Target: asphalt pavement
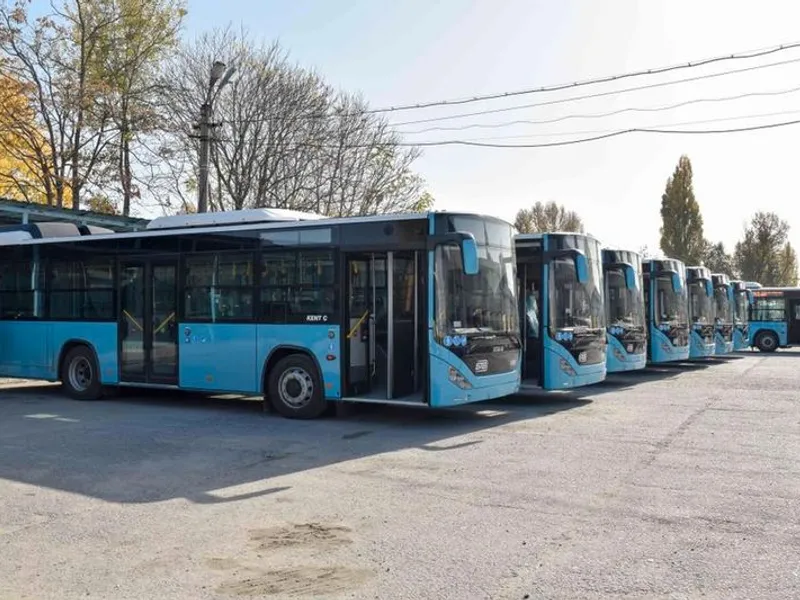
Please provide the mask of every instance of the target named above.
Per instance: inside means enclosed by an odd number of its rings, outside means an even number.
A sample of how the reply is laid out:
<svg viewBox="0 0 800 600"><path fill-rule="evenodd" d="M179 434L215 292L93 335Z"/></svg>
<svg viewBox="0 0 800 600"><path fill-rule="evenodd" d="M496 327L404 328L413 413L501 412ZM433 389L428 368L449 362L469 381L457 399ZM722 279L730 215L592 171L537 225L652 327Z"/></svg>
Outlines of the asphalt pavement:
<svg viewBox="0 0 800 600"><path fill-rule="evenodd" d="M141 391L98 402L75 402L60 395L57 385L0 381L0 599L214 599L245 598L516 599L565 598L800 598L800 352L781 351L773 355L749 353L700 365L677 365L610 377L604 384L567 393L540 393L446 411L365 406L346 416L301 423L262 413L257 401Z"/></svg>

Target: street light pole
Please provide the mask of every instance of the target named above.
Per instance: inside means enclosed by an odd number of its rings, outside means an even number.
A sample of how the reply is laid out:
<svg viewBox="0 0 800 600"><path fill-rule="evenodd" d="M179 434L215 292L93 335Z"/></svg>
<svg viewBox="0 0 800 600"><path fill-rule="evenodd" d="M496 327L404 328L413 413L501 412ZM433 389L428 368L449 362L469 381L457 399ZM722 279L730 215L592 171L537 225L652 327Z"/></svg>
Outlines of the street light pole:
<svg viewBox="0 0 800 600"><path fill-rule="evenodd" d="M218 125L212 123L213 107L213 102L217 93L227 84L235 69L233 65L226 70L226 64L220 61L215 61L212 66L204 103L200 107L199 137L200 141L198 193L197 213L203 213L208 211L209 182L209 170L210 148L213 138L213 128ZM214 89L219 81L219 86Z"/></svg>
<svg viewBox="0 0 800 600"><path fill-rule="evenodd" d="M200 119L200 145L199 168L198 195L197 212L202 213L207 212L208 190L209 164L211 137L211 129L210 125L211 113L211 107L209 103L203 103L201 106Z"/></svg>

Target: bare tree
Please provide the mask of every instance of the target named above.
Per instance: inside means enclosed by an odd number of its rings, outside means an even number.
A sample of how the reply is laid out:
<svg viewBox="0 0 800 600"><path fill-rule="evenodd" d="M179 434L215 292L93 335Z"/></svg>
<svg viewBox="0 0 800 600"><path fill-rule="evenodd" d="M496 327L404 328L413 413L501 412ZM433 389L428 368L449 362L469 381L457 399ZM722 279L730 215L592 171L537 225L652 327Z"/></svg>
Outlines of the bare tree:
<svg viewBox="0 0 800 600"><path fill-rule="evenodd" d="M520 209L516 215L514 224L517 230L522 233L549 232L584 232L584 226L582 220L577 212L569 210L553 201L546 203L537 202L529 209Z"/></svg>
<svg viewBox="0 0 800 600"><path fill-rule="evenodd" d="M259 46L252 44L245 32L227 29L208 32L185 46L165 72L165 80L175 82L166 103L170 114L178 116L165 148L182 158L172 164L171 185L177 184L177 195L185 200L194 178L186 179L197 156L197 142L186 135L206 92L210 65L217 59L237 66L233 81L215 97L215 117L220 124L212 156L217 194L211 194L211 205L215 210L257 207L281 207L318 212L329 215L371 214L422 208L423 181L410 170L420 150L399 146L399 136L389 128L385 118L369 113L362 99L335 91L316 74L292 65L278 44Z"/></svg>

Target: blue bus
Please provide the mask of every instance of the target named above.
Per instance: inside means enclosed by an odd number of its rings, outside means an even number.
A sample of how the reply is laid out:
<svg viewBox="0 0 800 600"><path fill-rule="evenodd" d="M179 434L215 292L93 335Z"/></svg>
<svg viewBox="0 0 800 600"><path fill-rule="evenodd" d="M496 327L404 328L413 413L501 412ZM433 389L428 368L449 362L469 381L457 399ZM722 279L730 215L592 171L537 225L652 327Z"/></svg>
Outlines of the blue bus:
<svg viewBox="0 0 800 600"><path fill-rule="evenodd" d="M631 251L612 249L603 249L602 254L607 330L607 372L618 372L645 368L647 362L645 315L641 259L639 254Z"/></svg>
<svg viewBox="0 0 800 600"><path fill-rule="evenodd" d="M736 280L731 282L734 299L734 315L733 347L734 351L746 350L751 347L749 332L749 312L752 301L752 291L747 286L747 282Z"/></svg>
<svg viewBox="0 0 800 600"><path fill-rule="evenodd" d="M690 351L689 358L693 359L714 356L716 346L715 341L715 306L714 291L711 273L707 267L697 266L686 267L686 281L688 290L689 310L689 319L691 323L690 340Z"/></svg>
<svg viewBox="0 0 800 600"><path fill-rule="evenodd" d="M518 234L515 239L518 283L523 340L522 386L526 388L563 389L592 384L603 380L606 375L606 320L603 302L603 277L599 242L588 235L573 233Z"/></svg>
<svg viewBox="0 0 800 600"><path fill-rule="evenodd" d="M779 288L761 287L752 290L752 302L749 318L749 325L751 344L763 352L773 352L780 347L788 347L800 343L800 288Z"/></svg>
<svg viewBox="0 0 800 600"><path fill-rule="evenodd" d="M315 418L333 401L353 401L441 407L501 397L519 390L521 353L515 280L513 228L502 220L474 215L434 213L324 219L291 211L257 210L157 218L141 233L114 233L62 223L15 226L0 233L0 376L61 381L66 392L76 399L98 399L106 386L128 386L263 395L265 405L290 418Z"/></svg>
<svg viewBox="0 0 800 600"><path fill-rule="evenodd" d="M712 282L714 291L715 311L715 355L723 355L733 352L734 306L734 301L733 290L727 275L718 273L712 275Z"/></svg>
<svg viewBox="0 0 800 600"><path fill-rule="evenodd" d="M684 263L676 259L666 258L662 259L649 259L643 262L645 300L648 328L648 362L657 363L688 360L689 355L689 326L685 268Z"/></svg>

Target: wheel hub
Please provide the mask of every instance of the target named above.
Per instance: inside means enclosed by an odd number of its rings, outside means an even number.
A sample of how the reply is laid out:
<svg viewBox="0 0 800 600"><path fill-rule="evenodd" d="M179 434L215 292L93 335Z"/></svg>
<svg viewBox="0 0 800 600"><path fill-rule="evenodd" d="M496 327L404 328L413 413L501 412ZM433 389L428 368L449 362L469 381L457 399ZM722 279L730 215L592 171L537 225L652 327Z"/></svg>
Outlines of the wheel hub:
<svg viewBox="0 0 800 600"><path fill-rule="evenodd" d="M279 379L278 389L281 401L287 405L296 408L301 408L309 403L313 396L314 389L313 380L308 372L303 369L295 367L284 372Z"/></svg>
<svg viewBox="0 0 800 600"><path fill-rule="evenodd" d="M68 372L69 381L72 388L80 392L86 391L91 385L93 381L93 376L92 367L87 358L83 357L78 357L71 362Z"/></svg>

